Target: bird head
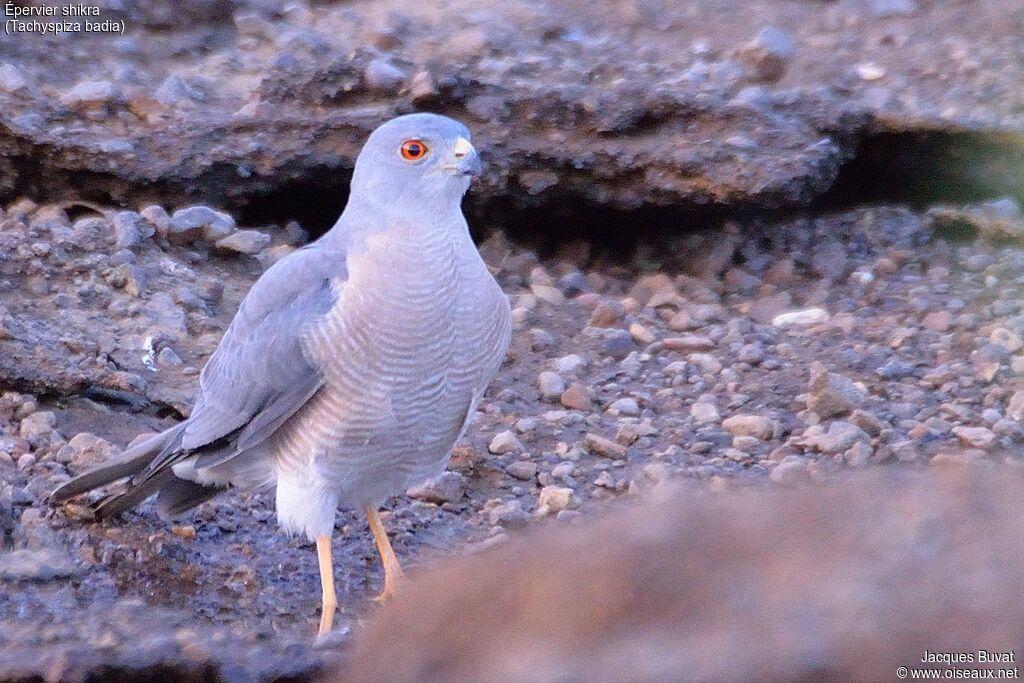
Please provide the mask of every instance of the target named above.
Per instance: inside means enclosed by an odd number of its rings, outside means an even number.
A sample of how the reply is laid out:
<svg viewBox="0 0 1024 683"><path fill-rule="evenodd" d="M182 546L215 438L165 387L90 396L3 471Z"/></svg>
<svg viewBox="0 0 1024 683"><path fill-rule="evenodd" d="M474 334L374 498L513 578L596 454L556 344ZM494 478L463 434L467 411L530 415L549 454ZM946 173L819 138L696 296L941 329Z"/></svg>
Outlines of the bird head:
<svg viewBox="0 0 1024 683"><path fill-rule="evenodd" d="M454 201L456 207L470 185L471 179L481 173L480 159L471 142L471 133L466 126L448 117L429 113L416 113L395 118L379 126L370 136L356 160L352 181L352 195L365 194L374 198L375 202L414 208L425 200L433 206L439 201Z"/></svg>

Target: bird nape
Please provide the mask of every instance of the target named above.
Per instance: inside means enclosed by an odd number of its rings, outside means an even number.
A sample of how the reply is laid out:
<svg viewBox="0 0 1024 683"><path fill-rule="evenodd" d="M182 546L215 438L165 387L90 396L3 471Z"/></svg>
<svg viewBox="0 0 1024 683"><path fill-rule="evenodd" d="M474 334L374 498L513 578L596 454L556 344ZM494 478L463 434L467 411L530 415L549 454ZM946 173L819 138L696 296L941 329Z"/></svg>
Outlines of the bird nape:
<svg viewBox="0 0 1024 683"><path fill-rule="evenodd" d="M478 254L461 210L461 199L482 167L467 127L447 117L423 113L397 117L374 130L356 160L347 207L331 231L273 264L252 286L220 343L201 373L197 398L187 420L126 450L118 460L72 479L51 494L55 503L123 479L123 485L93 506L99 516L110 516L157 495L157 512L164 518L177 516L231 486L275 489L278 523L289 532L304 534L316 543L322 590L320 636L330 631L336 606L331 546L337 507L363 510L384 565L384 598L398 591L403 574L377 510L385 499L441 473L505 355L511 332L509 302Z"/></svg>

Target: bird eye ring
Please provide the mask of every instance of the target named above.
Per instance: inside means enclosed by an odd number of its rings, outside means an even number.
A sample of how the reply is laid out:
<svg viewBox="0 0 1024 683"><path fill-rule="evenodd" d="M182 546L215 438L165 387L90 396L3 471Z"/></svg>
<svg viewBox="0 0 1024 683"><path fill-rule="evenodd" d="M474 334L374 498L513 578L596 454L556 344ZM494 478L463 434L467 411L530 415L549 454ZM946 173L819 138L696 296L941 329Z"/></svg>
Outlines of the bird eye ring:
<svg viewBox="0 0 1024 683"><path fill-rule="evenodd" d="M423 158L428 153L428 147L422 140L412 139L402 143L400 150L401 156L408 161L417 161Z"/></svg>

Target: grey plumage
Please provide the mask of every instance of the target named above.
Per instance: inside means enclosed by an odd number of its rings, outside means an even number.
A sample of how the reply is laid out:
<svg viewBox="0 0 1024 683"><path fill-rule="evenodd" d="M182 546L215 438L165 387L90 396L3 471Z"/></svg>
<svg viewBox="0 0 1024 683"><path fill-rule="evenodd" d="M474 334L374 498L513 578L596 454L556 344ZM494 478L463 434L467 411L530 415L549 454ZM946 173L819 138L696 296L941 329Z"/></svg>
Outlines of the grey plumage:
<svg viewBox="0 0 1024 683"><path fill-rule="evenodd" d="M421 114L397 118L376 130L356 163L349 203L336 225L322 238L279 261L256 282L201 375L199 392L189 420L125 452L118 462L71 480L52 494L56 501L128 477L125 487L97 505L99 514L117 513L157 492L160 515L175 515L208 498L225 485L277 486L278 518L285 528L314 537L330 533L337 506L368 506L440 472L505 354L510 334L508 301L485 267L469 235L459 204L478 163L465 126L441 116ZM425 161L403 159L397 152L404 138L414 138L432 149ZM452 153L453 145L465 143L471 153Z"/></svg>
<svg viewBox="0 0 1024 683"><path fill-rule="evenodd" d="M160 486L156 502L156 506L159 516L164 519L174 518L182 514L217 495L220 491L219 487L201 485L194 482L173 476L170 480Z"/></svg>

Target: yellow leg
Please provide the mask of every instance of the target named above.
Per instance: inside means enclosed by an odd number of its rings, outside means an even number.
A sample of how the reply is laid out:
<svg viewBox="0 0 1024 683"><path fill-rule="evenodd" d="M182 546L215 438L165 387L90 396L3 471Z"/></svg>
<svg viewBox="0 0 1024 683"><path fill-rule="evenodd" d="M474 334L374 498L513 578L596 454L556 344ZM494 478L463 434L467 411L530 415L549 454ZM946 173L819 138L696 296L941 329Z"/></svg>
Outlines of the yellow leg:
<svg viewBox="0 0 1024 683"><path fill-rule="evenodd" d="M384 600L394 597L401 583L404 579L404 574L388 538L387 533L375 507L368 506L363 509L381 557L385 575L384 588L382 593L378 596L378 600Z"/></svg>
<svg viewBox="0 0 1024 683"><path fill-rule="evenodd" d="M337 605L334 583L331 538L330 534L317 537L316 542L322 589L322 609L318 636L324 636L331 630Z"/></svg>

